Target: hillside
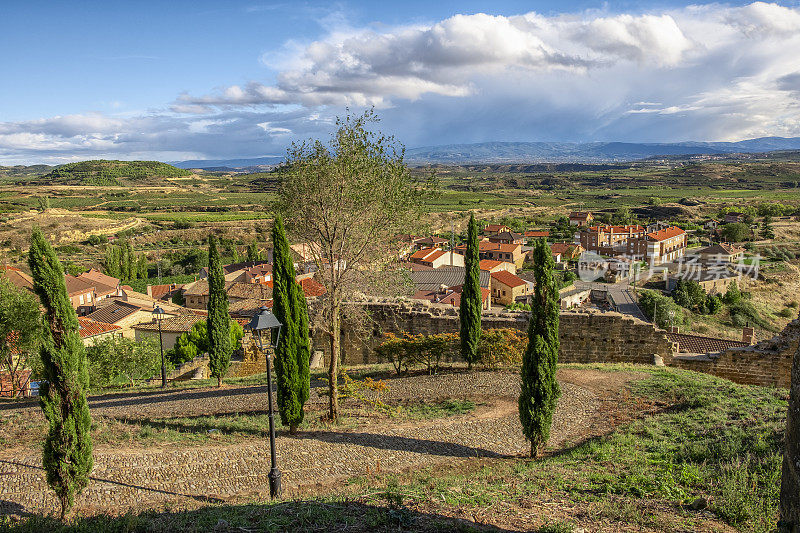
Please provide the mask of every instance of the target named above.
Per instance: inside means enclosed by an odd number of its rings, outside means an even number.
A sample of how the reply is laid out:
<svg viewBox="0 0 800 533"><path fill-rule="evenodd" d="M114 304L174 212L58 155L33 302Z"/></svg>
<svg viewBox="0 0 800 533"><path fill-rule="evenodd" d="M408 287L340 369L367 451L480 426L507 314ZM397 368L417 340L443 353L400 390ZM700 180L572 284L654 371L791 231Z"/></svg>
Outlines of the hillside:
<svg viewBox="0 0 800 533"><path fill-rule="evenodd" d="M36 165L30 165L0 166L0 180L15 179L19 178L40 176L52 170L55 167L41 164Z"/></svg>
<svg viewBox="0 0 800 533"><path fill-rule="evenodd" d="M128 161L106 160L93 160L62 165L32 181L41 184L78 185L120 185L132 182L148 182L168 178L191 176L191 172L165 163L154 161Z"/></svg>

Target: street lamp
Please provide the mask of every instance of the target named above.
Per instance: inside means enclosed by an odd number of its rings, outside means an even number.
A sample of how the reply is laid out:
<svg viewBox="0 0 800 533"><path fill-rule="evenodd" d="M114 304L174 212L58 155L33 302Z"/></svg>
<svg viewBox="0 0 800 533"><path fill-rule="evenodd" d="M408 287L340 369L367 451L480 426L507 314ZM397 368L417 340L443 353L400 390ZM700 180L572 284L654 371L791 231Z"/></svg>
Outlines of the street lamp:
<svg viewBox="0 0 800 533"><path fill-rule="evenodd" d="M272 399L272 388L270 352L277 347L280 336L282 325L275 315L269 311L266 306L261 306L259 311L245 328L251 330L255 341L261 352L265 354L268 386L268 400L269 404L268 413L270 437L271 469L268 475L270 488L270 497L274 499L281 496L281 473L277 466L275 443L274 419ZM276 330L274 343L272 343L271 330ZM264 333L269 329L269 337Z"/></svg>
<svg viewBox="0 0 800 533"><path fill-rule="evenodd" d="M159 331L159 335L161 358L161 368L162 388L165 388L167 380L166 375L166 370L163 346L162 325L162 321L165 317L166 313L160 306L156 306L153 310L152 313L158 323Z"/></svg>

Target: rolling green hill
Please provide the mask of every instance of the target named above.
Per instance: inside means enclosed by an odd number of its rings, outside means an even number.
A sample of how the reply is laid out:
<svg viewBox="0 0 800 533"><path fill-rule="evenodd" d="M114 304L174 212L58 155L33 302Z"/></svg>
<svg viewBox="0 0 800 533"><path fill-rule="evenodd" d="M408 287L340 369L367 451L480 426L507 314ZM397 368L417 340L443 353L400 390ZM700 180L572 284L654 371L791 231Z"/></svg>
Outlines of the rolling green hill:
<svg viewBox="0 0 800 533"><path fill-rule="evenodd" d="M55 167L52 166L40 164L38 165L31 165L27 166L23 165L7 166L0 166L0 180L14 180L19 178L34 177L42 175L50 171Z"/></svg>
<svg viewBox="0 0 800 533"><path fill-rule="evenodd" d="M106 160L93 160L62 165L35 180L39 183L70 185L101 185L105 186L118 185L133 182L150 182L157 183L160 179L187 176L192 174L189 170L180 169L165 163L154 161L128 161Z"/></svg>

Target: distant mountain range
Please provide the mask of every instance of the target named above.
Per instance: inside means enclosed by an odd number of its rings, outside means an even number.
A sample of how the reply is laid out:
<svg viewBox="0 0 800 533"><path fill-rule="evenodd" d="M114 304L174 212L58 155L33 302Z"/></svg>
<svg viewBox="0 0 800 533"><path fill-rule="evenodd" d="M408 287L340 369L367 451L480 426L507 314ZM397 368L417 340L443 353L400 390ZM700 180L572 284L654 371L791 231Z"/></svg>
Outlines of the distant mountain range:
<svg viewBox="0 0 800 533"><path fill-rule="evenodd" d="M406 150L406 161L412 164L463 164L486 163L603 163L626 162L662 156L717 155L740 153L760 153L787 150L800 150L800 138L763 137L735 142L627 143L621 142L564 143L554 142L489 142L469 144L458 144L413 148ZM285 158L277 156L220 160L195 160L172 162L174 166L185 169L196 168L215 170L237 170L270 167L280 164Z"/></svg>
<svg viewBox="0 0 800 533"><path fill-rule="evenodd" d="M529 142L494 142L413 148L406 151L406 158L409 163L419 164L520 163L566 162L573 163L600 163L623 162L663 156L690 155L720 155L738 153L758 153L785 150L800 150L800 138L765 137L735 142L631 143L613 142L573 143Z"/></svg>
<svg viewBox="0 0 800 533"><path fill-rule="evenodd" d="M170 162L171 165L184 169L233 170L263 167L271 167L280 164L285 158L281 156L270 156L266 157L217 160L190 160L174 162Z"/></svg>

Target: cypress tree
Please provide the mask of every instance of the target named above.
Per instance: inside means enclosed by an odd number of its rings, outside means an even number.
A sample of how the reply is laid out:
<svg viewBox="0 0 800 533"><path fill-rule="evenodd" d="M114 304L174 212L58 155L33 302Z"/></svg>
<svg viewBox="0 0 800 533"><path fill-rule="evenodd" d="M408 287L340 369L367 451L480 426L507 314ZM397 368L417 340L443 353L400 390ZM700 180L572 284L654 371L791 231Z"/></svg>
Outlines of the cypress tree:
<svg viewBox="0 0 800 533"><path fill-rule="evenodd" d="M519 399L519 413L524 435L531 441L531 457L535 458L541 448L549 438L553 414L560 391L556 376L556 370L559 346L559 295L556 281L553 273L554 263L549 246L544 239L538 239L534 246L534 266L535 288L528 333L529 342L523 357L521 373L521 393Z"/></svg>
<svg viewBox="0 0 800 533"><path fill-rule="evenodd" d="M478 347L481 331L482 296L480 282L478 234L477 223L473 214L471 214L468 227L465 260L465 277L460 300L460 338L462 358L467 362L469 369L478 359Z"/></svg>
<svg viewBox="0 0 800 533"><path fill-rule="evenodd" d="M229 308L225 285L225 281L215 235L210 235L209 240L209 268L208 275L209 293L207 327L208 334L209 366L211 375L218 379L218 386L222 386L222 380L228 369L233 349L230 337L230 321Z"/></svg>
<svg viewBox="0 0 800 533"><path fill-rule="evenodd" d="M88 385L88 377L86 353L78 332L79 324L66 290L63 269L52 248L38 228L33 231L29 256L29 264L32 274L34 288L45 310L45 317L48 329L40 352L44 371L44 379L40 391L40 404L49 425L48 433L43 448L43 463L48 483L57 495L61 504L61 514L62 520L73 505L75 495L86 487L93 464L91 434L91 419L85 392Z"/></svg>
<svg viewBox="0 0 800 533"><path fill-rule="evenodd" d="M281 217L277 215L272 231L272 238L274 246L273 267L274 288L273 293L273 312L283 326L273 362L276 374L277 386L277 402L282 424L290 427L290 433L294 434L304 417L303 406L309 397L310 379L309 373L310 345L308 333L309 325L307 306L302 287L296 281L296 275L289 245Z"/></svg>

